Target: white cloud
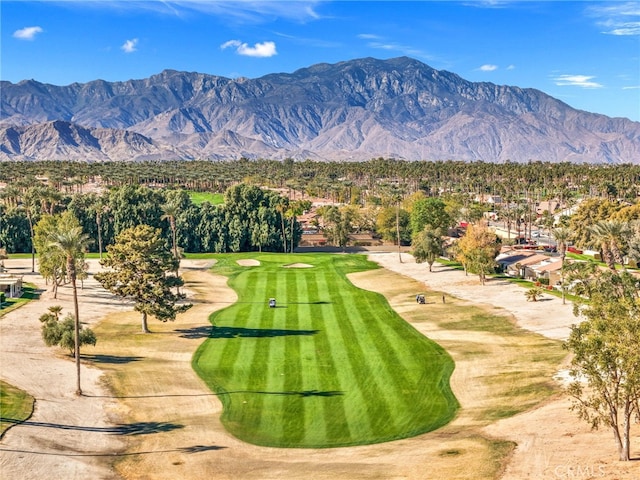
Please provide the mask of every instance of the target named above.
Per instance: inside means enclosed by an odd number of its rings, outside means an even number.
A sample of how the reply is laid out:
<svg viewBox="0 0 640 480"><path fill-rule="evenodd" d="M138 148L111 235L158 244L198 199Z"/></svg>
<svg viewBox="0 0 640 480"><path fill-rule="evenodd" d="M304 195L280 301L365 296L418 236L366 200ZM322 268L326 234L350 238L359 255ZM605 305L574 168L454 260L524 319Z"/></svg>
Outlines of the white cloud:
<svg viewBox="0 0 640 480"><path fill-rule="evenodd" d="M508 70L513 70L517 67L516 66L512 64L508 66L507 69Z"/></svg>
<svg viewBox="0 0 640 480"><path fill-rule="evenodd" d="M358 34L357 37L361 39L370 40L379 40L383 38L379 36L380 35L363 33L364 34Z"/></svg>
<svg viewBox="0 0 640 480"><path fill-rule="evenodd" d="M138 11L152 11L156 13L182 18L201 14L222 17L230 21L247 24L261 24L276 18L282 18L300 22L314 21L323 17L316 11L316 7L325 2L321 0L233 0L146 0L142 1L120 0L63 0L68 4L81 8L87 8Z"/></svg>
<svg viewBox="0 0 640 480"><path fill-rule="evenodd" d="M515 0L475 0L471 2L465 2L464 5L466 6L484 8L501 8L507 6Z"/></svg>
<svg viewBox="0 0 640 480"><path fill-rule="evenodd" d="M261 43L257 43L252 47L238 40L230 40L221 45L220 49L235 48L237 54L245 56L266 58L271 57L277 54L276 46L274 42L270 41L266 41Z"/></svg>
<svg viewBox="0 0 640 480"><path fill-rule="evenodd" d="M497 65L489 64L485 64L478 68L482 71L489 72L494 71L498 69L498 67Z"/></svg>
<svg viewBox="0 0 640 480"><path fill-rule="evenodd" d="M600 88L604 86L591 80L595 78L594 76L580 75L560 75L554 78L556 85L561 86L576 86L584 88Z"/></svg>
<svg viewBox="0 0 640 480"><path fill-rule="evenodd" d="M124 44L120 48L126 53L132 53L136 51L137 49L138 40L139 39L135 38L134 39L126 40Z"/></svg>
<svg viewBox="0 0 640 480"><path fill-rule="evenodd" d="M367 41L367 46L371 48L389 51L396 51L400 52L404 55L423 58L431 60L434 58L422 51L411 46L391 41L387 41L384 37L374 34L363 33L365 34L357 34L356 37Z"/></svg>
<svg viewBox="0 0 640 480"><path fill-rule="evenodd" d="M38 26L33 26L29 27L26 27L22 29L17 30L13 33L13 37L24 40L34 40L36 35L43 32L42 28Z"/></svg>
<svg viewBox="0 0 640 480"><path fill-rule="evenodd" d="M587 7L587 14L598 19L595 23L605 29L602 33L618 36L633 36L640 35L640 2L612 2L608 4Z"/></svg>

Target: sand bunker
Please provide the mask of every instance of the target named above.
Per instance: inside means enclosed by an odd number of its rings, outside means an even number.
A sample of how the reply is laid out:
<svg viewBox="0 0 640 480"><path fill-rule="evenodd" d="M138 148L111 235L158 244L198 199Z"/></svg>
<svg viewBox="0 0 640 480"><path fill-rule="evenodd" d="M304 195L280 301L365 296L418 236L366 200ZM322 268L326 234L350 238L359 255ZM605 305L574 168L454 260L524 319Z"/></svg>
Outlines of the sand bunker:
<svg viewBox="0 0 640 480"><path fill-rule="evenodd" d="M313 265L301 263L293 263L295 264L290 264L282 266L285 268L312 268L313 266Z"/></svg>
<svg viewBox="0 0 640 480"><path fill-rule="evenodd" d="M261 263L257 260L253 259L242 259L236 261L238 265L243 266L259 266L260 264Z"/></svg>

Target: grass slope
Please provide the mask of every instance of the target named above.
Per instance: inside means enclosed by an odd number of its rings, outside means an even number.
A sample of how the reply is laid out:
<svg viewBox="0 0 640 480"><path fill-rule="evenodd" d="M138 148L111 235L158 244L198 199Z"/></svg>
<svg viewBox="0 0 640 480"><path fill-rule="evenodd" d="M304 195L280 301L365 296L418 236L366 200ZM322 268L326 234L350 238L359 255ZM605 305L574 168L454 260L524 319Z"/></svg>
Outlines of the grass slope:
<svg viewBox="0 0 640 480"><path fill-rule="evenodd" d="M448 384L454 365L452 359L440 346L423 336L396 314L381 295L356 288L346 279L346 273L375 268L364 256L254 254L250 256L221 256L213 272L227 274L240 299L236 304L211 316L214 327L211 335L197 351L192 362L195 370L220 397L224 406L223 422L228 430L240 439L255 444L284 447L329 447L376 443L417 435L441 427L454 417L458 404ZM261 266L243 267L235 262L241 258L255 258ZM308 264L314 268L283 268L293 262ZM272 296L278 300L278 308L269 309L266 301Z"/></svg>

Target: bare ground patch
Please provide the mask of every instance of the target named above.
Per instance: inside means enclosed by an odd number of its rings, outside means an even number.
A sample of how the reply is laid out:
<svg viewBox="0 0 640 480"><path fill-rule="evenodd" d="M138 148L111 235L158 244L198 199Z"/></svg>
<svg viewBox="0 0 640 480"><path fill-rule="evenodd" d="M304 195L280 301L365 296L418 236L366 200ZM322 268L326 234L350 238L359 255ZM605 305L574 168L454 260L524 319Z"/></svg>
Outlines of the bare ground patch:
<svg viewBox="0 0 640 480"><path fill-rule="evenodd" d="M261 263L257 260L253 259L242 259L235 261L238 265L247 267L254 266L259 266L260 264Z"/></svg>

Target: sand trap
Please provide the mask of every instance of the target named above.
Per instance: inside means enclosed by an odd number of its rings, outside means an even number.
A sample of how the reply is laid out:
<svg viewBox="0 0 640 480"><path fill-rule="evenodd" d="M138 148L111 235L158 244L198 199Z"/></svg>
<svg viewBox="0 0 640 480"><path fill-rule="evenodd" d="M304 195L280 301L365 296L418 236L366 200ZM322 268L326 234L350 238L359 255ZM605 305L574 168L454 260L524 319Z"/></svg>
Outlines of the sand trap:
<svg viewBox="0 0 640 480"><path fill-rule="evenodd" d="M301 263L293 263L295 264L290 264L282 266L285 268L313 268L313 265Z"/></svg>
<svg viewBox="0 0 640 480"><path fill-rule="evenodd" d="M237 260L236 263L241 266L259 266L260 264L261 263L257 260L253 259L244 259L240 260Z"/></svg>

